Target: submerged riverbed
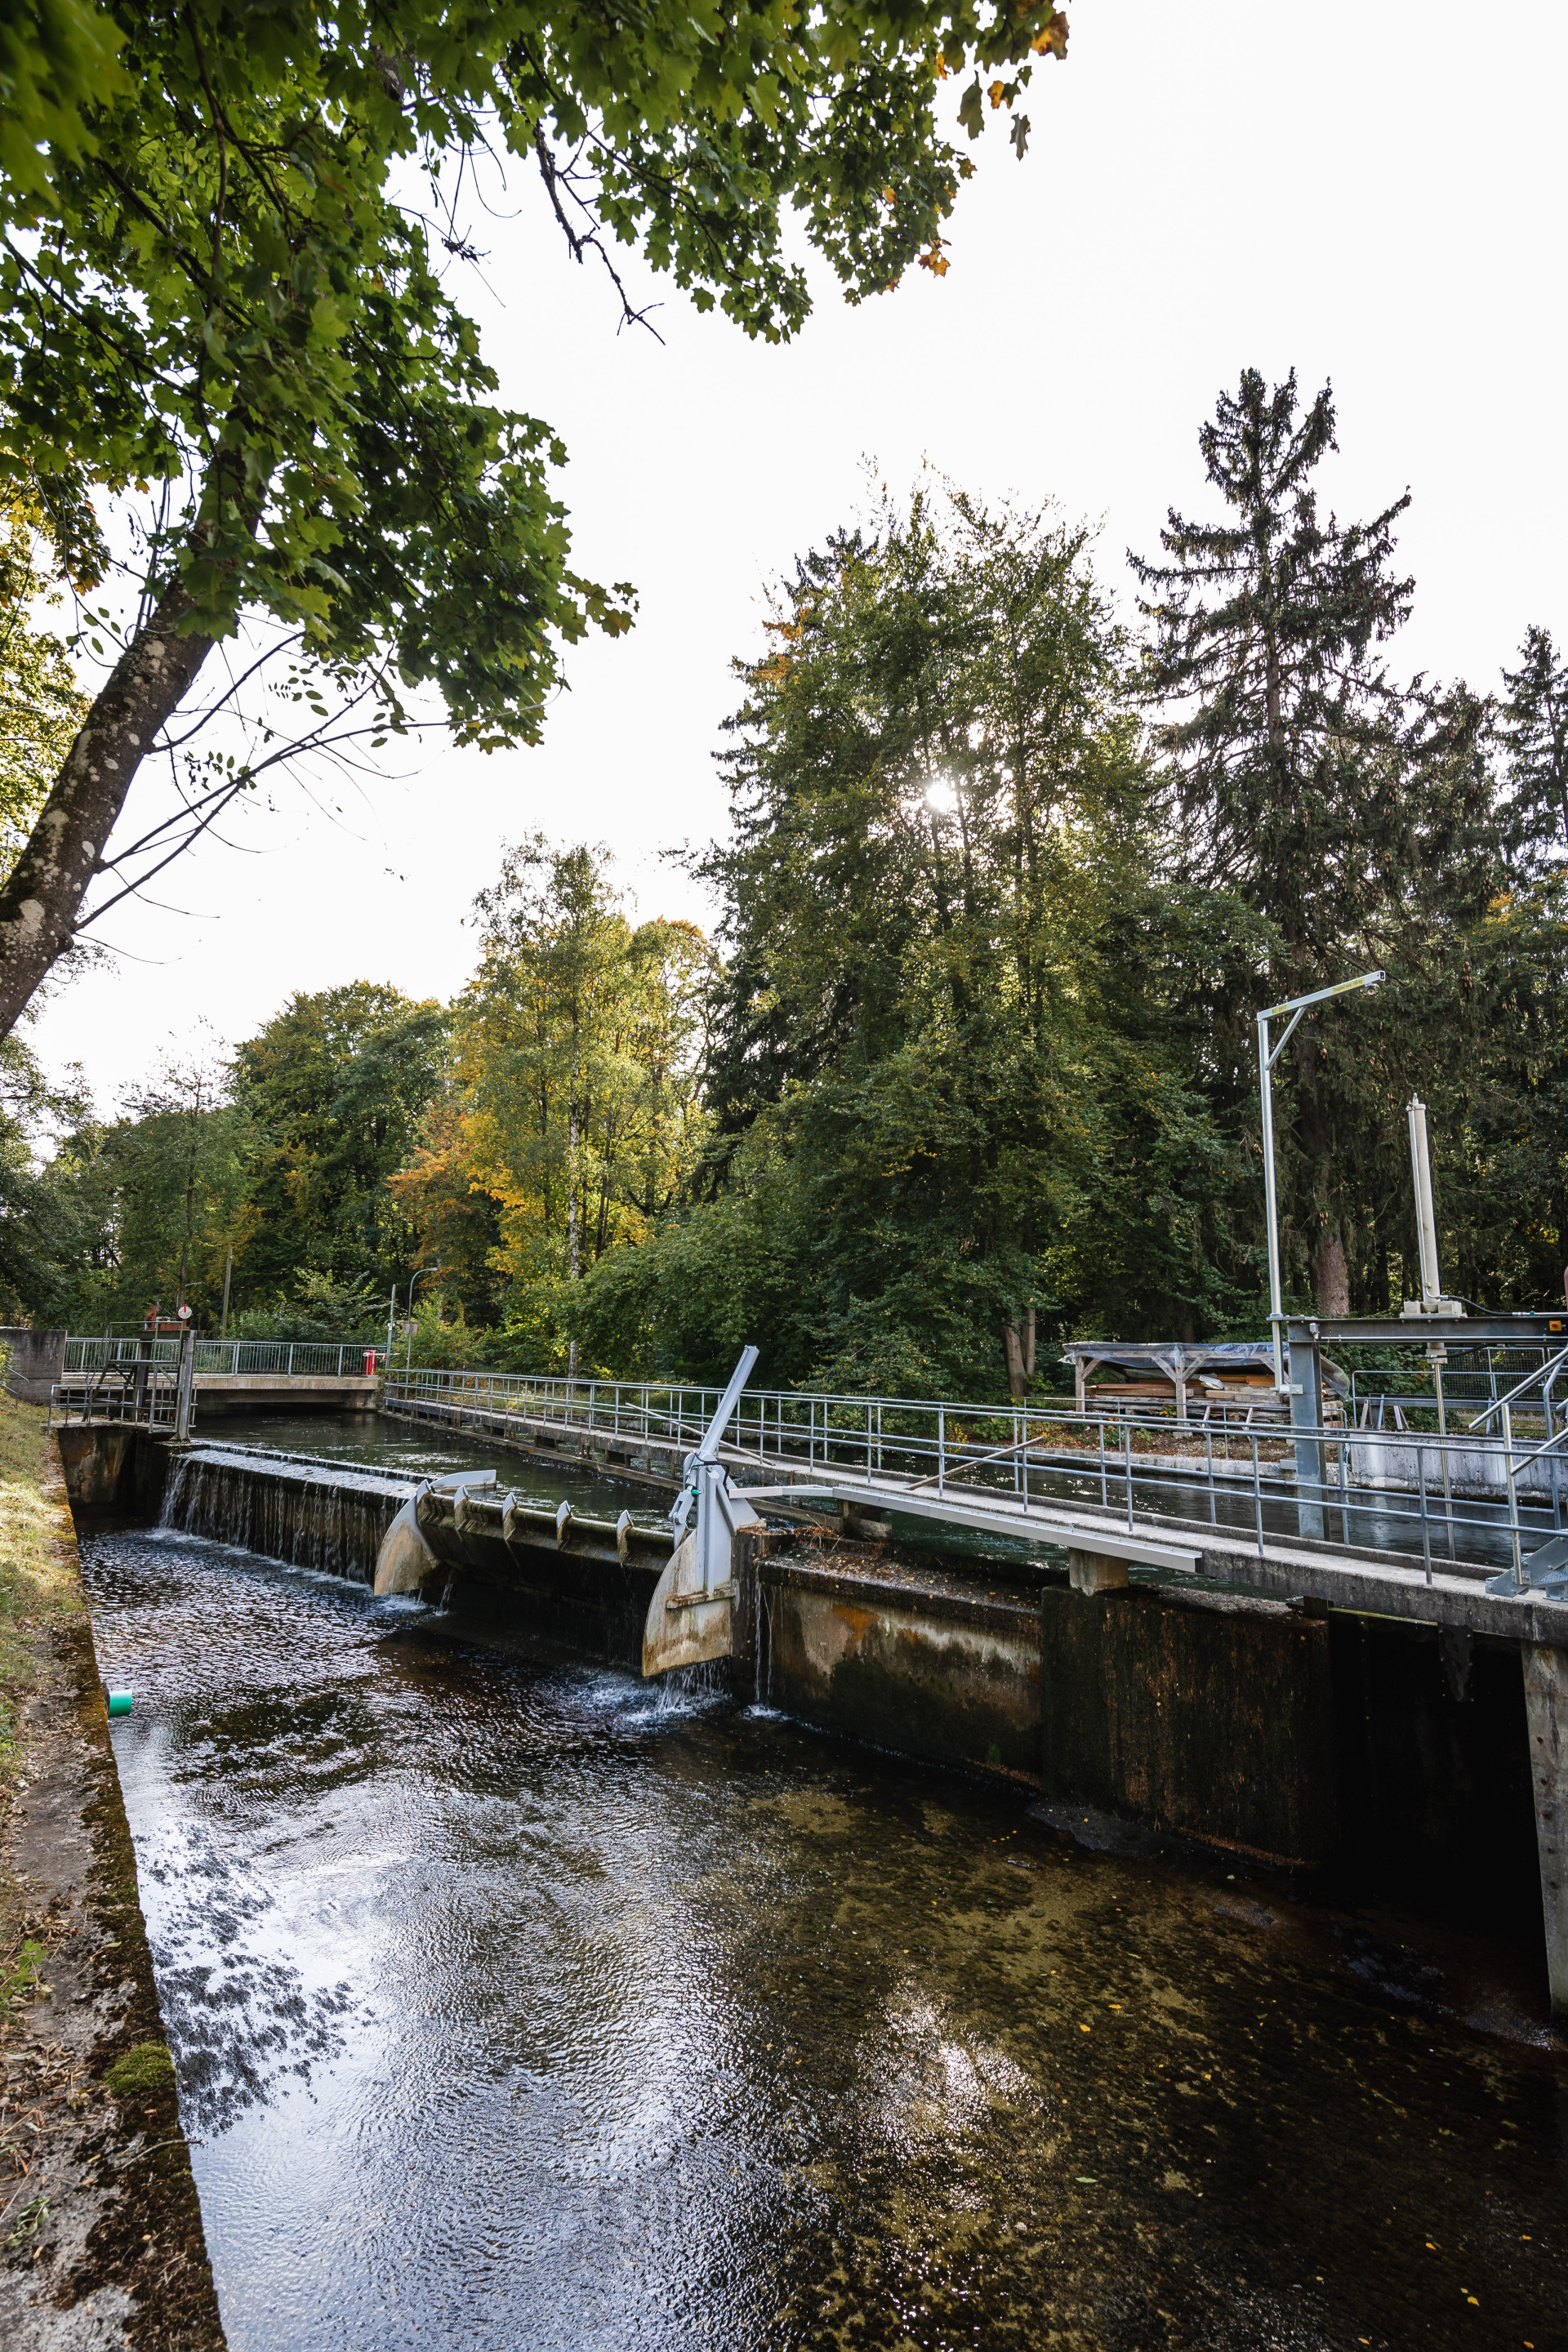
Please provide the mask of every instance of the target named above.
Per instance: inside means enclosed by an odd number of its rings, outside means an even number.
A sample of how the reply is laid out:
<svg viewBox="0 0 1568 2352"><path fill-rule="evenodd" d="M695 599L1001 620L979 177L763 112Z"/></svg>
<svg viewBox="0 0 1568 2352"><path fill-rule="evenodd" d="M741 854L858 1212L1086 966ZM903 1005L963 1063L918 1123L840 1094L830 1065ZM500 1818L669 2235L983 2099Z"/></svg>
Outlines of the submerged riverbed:
<svg viewBox="0 0 1568 2352"><path fill-rule="evenodd" d="M1193 2347L1563 2345L1567 2303L1568 2072L1532 2013L1532 1954L1438 1938L1402 1950L1399 1922L1327 1912L1226 1865L1089 1853L1027 1816L1022 1799L830 1741L762 1710L530 1653L475 1648L436 1612L167 1531L83 1535L101 1670L138 1696L113 1733L216 2275L233 2352L397 2347Z"/></svg>

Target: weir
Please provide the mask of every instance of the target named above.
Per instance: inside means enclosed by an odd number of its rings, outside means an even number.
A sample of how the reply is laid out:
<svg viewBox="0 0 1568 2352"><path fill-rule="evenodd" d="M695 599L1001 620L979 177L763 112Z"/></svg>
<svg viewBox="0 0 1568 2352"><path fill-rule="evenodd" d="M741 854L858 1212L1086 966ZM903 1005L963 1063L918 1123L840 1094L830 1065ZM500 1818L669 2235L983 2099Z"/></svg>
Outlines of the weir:
<svg viewBox="0 0 1568 2352"><path fill-rule="evenodd" d="M1366 1872L1380 1885L1514 1914L1541 1906L1553 2009L1568 2015L1568 1904L1563 1896L1560 1821L1568 1817L1568 1741L1563 1731L1568 1606L1542 1586L1500 1594L1485 1561L1434 1563L1279 1533L1135 1512L1084 1497L1037 1502L993 1483L932 1495L881 1433L881 1460L831 1463L823 1438L788 1482L742 1444L710 1394L707 1432L669 1430L662 1458L681 1486L674 1527L644 1527L501 1493L491 1470L415 1482L334 1463L209 1444L168 1459L164 1524L441 1605L463 1622L522 1632L634 1673L715 1659L738 1695L885 1749L1006 1780L1062 1820L1106 1817L1293 1870ZM569 1429L572 1467L652 1436L627 1429L583 1422ZM992 1451L950 1431L944 1482ZM892 1518L925 1541L893 1545Z"/></svg>
<svg viewBox="0 0 1568 2352"><path fill-rule="evenodd" d="M408 1483L328 1460L271 1454L261 1449L199 1445L172 1458L163 1489L161 1524L300 1567L370 1583L388 1528L411 1491Z"/></svg>

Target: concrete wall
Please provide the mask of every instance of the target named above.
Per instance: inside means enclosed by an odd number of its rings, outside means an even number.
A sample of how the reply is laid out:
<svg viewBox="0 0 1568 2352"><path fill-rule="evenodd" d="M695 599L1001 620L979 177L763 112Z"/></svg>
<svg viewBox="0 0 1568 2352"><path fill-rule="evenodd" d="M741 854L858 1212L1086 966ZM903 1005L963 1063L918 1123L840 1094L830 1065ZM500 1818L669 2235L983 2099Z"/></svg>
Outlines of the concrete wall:
<svg viewBox="0 0 1568 2352"><path fill-rule="evenodd" d="M893 1579L886 1570L764 1560L760 1574L763 1624L752 1680L771 1702L816 1725L925 1759L1002 1773L1032 1788L1039 1785L1039 1618L1032 1595L994 1594L934 1570Z"/></svg>
<svg viewBox="0 0 1568 2352"><path fill-rule="evenodd" d="M1144 1585L1092 1596L1058 1588L1041 1595L1041 1749L1044 1792L1280 1864L1316 1866L1331 1859L1339 1843L1330 1626L1281 1602Z"/></svg>
<svg viewBox="0 0 1568 2352"><path fill-rule="evenodd" d="M1335 1715L1335 1767L1341 1803L1342 1863L1351 1875L1426 1896L1436 1890L1462 1915L1506 1912L1518 1922L1529 1919L1540 1906L1534 1808L1520 1644L1338 1613L1329 1620Z"/></svg>
<svg viewBox="0 0 1568 2352"><path fill-rule="evenodd" d="M1312 1612L1267 1599L1142 1584L1091 1597L1054 1580L1033 1591L929 1568L895 1568L867 1548L759 1559L754 1545L737 1548L735 1686L818 1727L926 1761L984 1771L1095 1810L1268 1862L1407 1891L1475 1919L1504 1909L1523 1923L1540 1907L1530 1758L1518 1644L1356 1614Z"/></svg>
<svg viewBox="0 0 1568 2352"><path fill-rule="evenodd" d="M170 1440L132 1424L96 1424L58 1428L55 1432L72 1512L155 1521L159 1516L170 1463Z"/></svg>
<svg viewBox="0 0 1568 2352"><path fill-rule="evenodd" d="M8 1392L28 1402L48 1404L51 1386L62 1378L66 1332L17 1327L0 1327L0 1347L8 1356L5 1382Z"/></svg>
<svg viewBox="0 0 1568 2352"><path fill-rule="evenodd" d="M543 1638L605 1663L640 1671L645 1622L654 1591L669 1555L668 1545L634 1548L626 1562L619 1557L613 1528L582 1521L568 1523L564 1542L557 1541L549 1512L519 1510L510 1542L503 1534L503 1498L488 1495L455 1498L431 1492L420 1497L417 1527L438 1563L425 1592L456 1612Z"/></svg>

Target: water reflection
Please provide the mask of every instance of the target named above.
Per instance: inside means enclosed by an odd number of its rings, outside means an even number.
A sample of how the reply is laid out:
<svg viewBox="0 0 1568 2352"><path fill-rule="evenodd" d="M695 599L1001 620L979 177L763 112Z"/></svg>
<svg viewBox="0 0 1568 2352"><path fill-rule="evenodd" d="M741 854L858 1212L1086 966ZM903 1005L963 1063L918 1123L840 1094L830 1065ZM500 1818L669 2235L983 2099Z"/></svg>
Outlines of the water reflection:
<svg viewBox="0 0 1568 2352"><path fill-rule="evenodd" d="M976 2347L1487 2346L1563 2341L1561 2064L1533 2017L1535 1955L1435 1941L1401 1961L1397 1923L1336 1919L1262 1878L1085 1852L1027 1818L1016 1800L820 1738L771 1713L531 1654L469 1648L433 1612L170 1534L110 1534L83 1542L104 1673L138 1688L136 1712L114 1732L229 2340L236 2352L406 2347Z"/></svg>

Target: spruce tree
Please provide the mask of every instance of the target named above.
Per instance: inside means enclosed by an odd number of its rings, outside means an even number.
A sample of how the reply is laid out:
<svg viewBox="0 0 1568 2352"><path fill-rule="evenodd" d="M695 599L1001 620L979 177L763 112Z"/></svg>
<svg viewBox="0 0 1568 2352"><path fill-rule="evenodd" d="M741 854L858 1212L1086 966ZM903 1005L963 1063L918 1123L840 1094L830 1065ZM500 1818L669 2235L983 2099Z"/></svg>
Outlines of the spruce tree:
<svg viewBox="0 0 1568 2352"><path fill-rule="evenodd" d="M1184 877L1234 890L1271 926L1279 946L1257 1002L1306 993L1376 961L1384 927L1401 904L1422 824L1410 796L1421 775L1435 772L1421 698L1405 698L1388 681L1375 651L1407 617L1414 583L1396 573L1394 524L1408 503L1408 492L1367 521L1344 525L1320 511L1313 474L1335 442L1335 408L1329 385L1302 409L1294 372L1273 390L1250 368L1198 435L1208 479L1230 512L1221 520L1195 521L1172 509L1162 535L1163 563L1131 556L1152 630L1145 676L1180 816ZM1317 1024L1306 1024L1290 1049L1295 1115L1283 1119L1284 1190L1321 1313L1348 1311L1351 1277L1346 1244L1349 1128L1357 1124ZM1239 1097L1256 1097L1253 1057L1239 1022L1235 1044Z"/></svg>
<svg viewBox="0 0 1568 2352"><path fill-rule="evenodd" d="M1499 730L1505 750L1510 798L1503 816L1510 864L1525 874L1538 869L1550 854L1553 860L1568 851L1568 660L1558 659L1550 632L1534 625L1527 630L1518 670L1502 672L1507 698L1502 708Z"/></svg>

